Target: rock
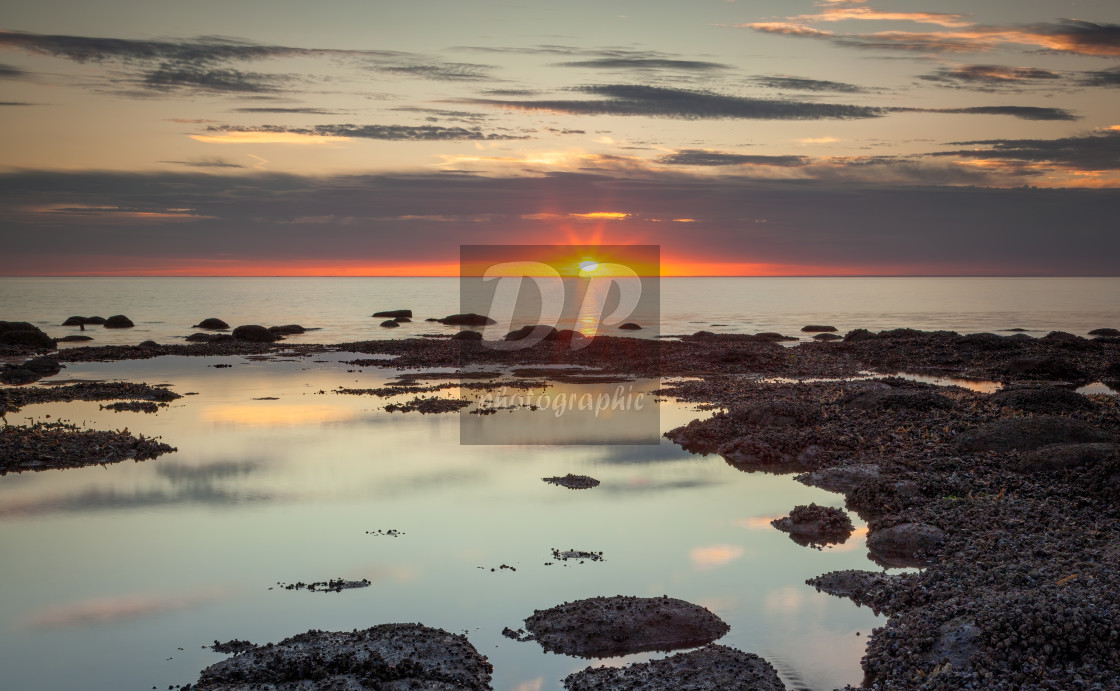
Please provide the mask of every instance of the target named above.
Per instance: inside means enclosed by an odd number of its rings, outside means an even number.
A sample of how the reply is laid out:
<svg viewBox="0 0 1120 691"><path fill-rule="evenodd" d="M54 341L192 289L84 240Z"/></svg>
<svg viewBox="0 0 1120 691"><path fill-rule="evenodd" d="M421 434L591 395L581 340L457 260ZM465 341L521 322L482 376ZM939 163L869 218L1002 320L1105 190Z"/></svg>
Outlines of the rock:
<svg viewBox="0 0 1120 691"><path fill-rule="evenodd" d="M85 317L85 324L100 325L105 324L107 320L99 316Z"/></svg>
<svg viewBox="0 0 1120 691"><path fill-rule="evenodd" d="M12 366L5 366L0 372L0 383L11 385L24 385L33 383L39 380L42 376L24 367Z"/></svg>
<svg viewBox="0 0 1120 691"><path fill-rule="evenodd" d="M1084 396L1067 388L1051 386L1038 386L1006 389L990 394L989 400L999 405L1029 412L1042 413L1065 413L1096 408L1094 403Z"/></svg>
<svg viewBox="0 0 1120 691"><path fill-rule="evenodd" d="M206 318L191 328L199 328L215 330L224 330L230 328L227 322L217 318Z"/></svg>
<svg viewBox="0 0 1120 691"><path fill-rule="evenodd" d="M797 338L788 336L775 332L762 332L752 335L752 340L767 342L794 341L800 340Z"/></svg>
<svg viewBox="0 0 1120 691"><path fill-rule="evenodd" d="M452 340L471 341L482 341L483 337L481 332L465 330L454 334L451 338Z"/></svg>
<svg viewBox="0 0 1120 691"><path fill-rule="evenodd" d="M564 679L564 687L570 691L783 691L785 687L773 666L759 656L719 645L709 645L698 650L673 655L666 658L622 667L606 667L588 668L570 675Z"/></svg>
<svg viewBox="0 0 1120 691"><path fill-rule="evenodd" d="M834 341L843 340L843 337L833 333L819 333L812 337L814 340L821 341Z"/></svg>
<svg viewBox="0 0 1120 691"><path fill-rule="evenodd" d="M733 420L750 425L762 427L799 427L811 425L820 419L821 413L817 406L792 400L775 400L753 405L737 406L729 411L728 416Z"/></svg>
<svg viewBox="0 0 1120 691"><path fill-rule="evenodd" d="M1042 380L1080 382L1088 380L1088 374L1074 363L1059 358L1047 356L1030 356L1011 360L1001 369L1005 374L1020 378L1028 378Z"/></svg>
<svg viewBox="0 0 1120 691"><path fill-rule="evenodd" d="M138 347L145 348L150 348L159 347L158 343L152 340L145 340L138 344Z"/></svg>
<svg viewBox="0 0 1120 691"><path fill-rule="evenodd" d="M410 323L412 320L408 317L396 317L393 319L399 323Z"/></svg>
<svg viewBox="0 0 1120 691"><path fill-rule="evenodd" d="M641 330L643 327L637 323L629 322L618 325L618 329L623 330Z"/></svg>
<svg viewBox="0 0 1120 691"><path fill-rule="evenodd" d="M904 410L927 411L935 409L946 409L952 407L952 401L943 395L930 391L901 388L887 388L864 391L849 395L843 400L843 404L847 407L859 410Z"/></svg>
<svg viewBox="0 0 1120 691"><path fill-rule="evenodd" d="M478 326L484 326L497 323L494 320L486 316L473 313L466 313L450 315L436 320L441 323L447 325Z"/></svg>
<svg viewBox="0 0 1120 691"><path fill-rule="evenodd" d="M877 336L871 332L865 329L857 329L850 331L844 336L843 340L846 342L861 342L877 338Z"/></svg>
<svg viewBox="0 0 1120 691"><path fill-rule="evenodd" d="M24 346L43 349L54 349L56 345L53 339L37 327L27 322L14 322L0 321L0 345Z"/></svg>
<svg viewBox="0 0 1120 691"><path fill-rule="evenodd" d="M65 320L62 324L62 326L79 326L84 325L86 321L85 317L77 316L71 316Z"/></svg>
<svg viewBox="0 0 1120 691"><path fill-rule="evenodd" d="M361 631L345 632L309 631L274 644L255 647L203 670L192 691L248 691L252 689L269 689L273 691L311 691L318 689L337 691L362 691L375 688L384 691L485 691L491 689L492 665L463 636L417 624L385 624Z"/></svg>
<svg viewBox="0 0 1120 691"><path fill-rule="evenodd" d="M124 315L113 315L105 320L104 325L103 323L104 328L115 329L131 328L135 325L129 318Z"/></svg>
<svg viewBox="0 0 1120 691"><path fill-rule="evenodd" d="M243 325L235 328L232 333L233 338L240 341L255 342L273 342L281 339L281 336L260 325Z"/></svg>
<svg viewBox="0 0 1120 691"><path fill-rule="evenodd" d="M275 326L269 327L269 330L275 333L287 335L292 335L305 333L305 328L297 324L288 324L290 325Z"/></svg>
<svg viewBox="0 0 1120 691"><path fill-rule="evenodd" d="M50 357L40 356L29 360L23 364L23 367L41 376L51 376L59 373L62 367L58 360Z"/></svg>
<svg viewBox="0 0 1120 691"><path fill-rule="evenodd" d="M840 466L820 470L800 475L795 478L804 484L829 491L847 494L870 481L878 479L880 472L878 465L865 464Z"/></svg>
<svg viewBox="0 0 1120 691"><path fill-rule="evenodd" d="M382 322L381 321L380 326L384 328L397 328L401 325L395 320L386 320Z"/></svg>
<svg viewBox="0 0 1120 691"><path fill-rule="evenodd" d="M826 325L805 325L800 331L808 333L827 332L837 332L837 327Z"/></svg>
<svg viewBox="0 0 1120 691"><path fill-rule="evenodd" d="M1085 443L1083 444L1057 444L1044 447L1027 454L1020 462L1020 469L1026 471L1040 471L1065 470L1100 465L1120 459L1120 444L1110 443Z"/></svg>
<svg viewBox="0 0 1120 691"><path fill-rule="evenodd" d="M902 523L897 525L870 533L867 539L867 546L871 558L879 564L890 567L921 566L927 564L934 551L944 543L945 536L942 530L934 526L920 523Z"/></svg>
<svg viewBox="0 0 1120 691"><path fill-rule="evenodd" d="M1113 328L1098 328L1089 332L1089 335L1093 336L1116 337L1120 337L1120 330Z"/></svg>
<svg viewBox="0 0 1120 691"><path fill-rule="evenodd" d="M210 342L214 337L214 335L198 332L185 337L185 340L192 342Z"/></svg>
<svg viewBox="0 0 1120 691"><path fill-rule="evenodd" d="M611 657L646 651L664 651L705 645L723 636L731 627L705 608L675 598L645 598L625 596L589 598L538 611L525 620L526 628L546 651L582 657Z"/></svg>
<svg viewBox="0 0 1120 691"><path fill-rule="evenodd" d="M411 309L401 309L397 310L388 310L376 312L371 317L378 318L396 319L401 318L409 318L413 317L413 313Z"/></svg>
<svg viewBox="0 0 1120 691"><path fill-rule="evenodd" d="M965 432L958 443L959 450L966 452L1032 450L1055 444L1106 442L1111 441L1111 435L1080 420L1047 415L994 421Z"/></svg>
<svg viewBox="0 0 1120 691"><path fill-rule="evenodd" d="M884 573L859 570L841 570L827 573L806 581L808 585L814 586L818 590L839 597L850 598L858 604L866 601L869 591L889 587L899 578Z"/></svg>
<svg viewBox="0 0 1120 691"><path fill-rule="evenodd" d="M576 475L570 473L562 477L553 477L541 478L544 482L565 487L571 489L584 489L593 488L599 485L600 481L589 476Z"/></svg>
<svg viewBox="0 0 1120 691"><path fill-rule="evenodd" d="M777 529L790 534L791 539L802 545L817 545L840 544L845 543L854 530L854 526L848 514L839 508L820 506L813 503L807 506L801 505L794 508L788 517L777 519L770 523Z"/></svg>
<svg viewBox="0 0 1120 691"><path fill-rule="evenodd" d="M76 334L74 335L70 335L57 339L56 338L57 342L81 342L93 340L93 338L85 335Z"/></svg>
<svg viewBox="0 0 1120 691"><path fill-rule="evenodd" d="M555 326L539 325L524 326L514 331L509 332L504 338L505 341L519 341L531 338L536 342L543 340L556 340L559 333Z"/></svg>

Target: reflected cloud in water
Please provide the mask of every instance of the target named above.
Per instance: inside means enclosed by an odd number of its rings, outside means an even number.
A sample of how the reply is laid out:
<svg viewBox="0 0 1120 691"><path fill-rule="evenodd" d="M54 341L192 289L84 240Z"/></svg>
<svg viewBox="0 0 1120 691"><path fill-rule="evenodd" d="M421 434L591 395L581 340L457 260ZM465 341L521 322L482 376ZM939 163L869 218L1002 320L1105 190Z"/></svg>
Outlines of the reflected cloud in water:
<svg viewBox="0 0 1120 691"><path fill-rule="evenodd" d="M223 425L232 425L262 427L283 427L340 422L353 420L356 416L355 412L341 407L324 404L279 404L269 405L270 401L258 404L230 404L209 406L202 411L200 417L202 421Z"/></svg>
<svg viewBox="0 0 1120 691"><path fill-rule="evenodd" d="M741 558L745 552L741 546L731 545L711 545L692 548L689 555L694 569L698 571L710 570L724 566L737 559Z"/></svg>
<svg viewBox="0 0 1120 691"><path fill-rule="evenodd" d="M32 628L50 628L88 626L123 620L146 617L203 606L231 596L233 591L222 586L206 589L175 592L134 594L94 598L53 605L27 615L21 623Z"/></svg>

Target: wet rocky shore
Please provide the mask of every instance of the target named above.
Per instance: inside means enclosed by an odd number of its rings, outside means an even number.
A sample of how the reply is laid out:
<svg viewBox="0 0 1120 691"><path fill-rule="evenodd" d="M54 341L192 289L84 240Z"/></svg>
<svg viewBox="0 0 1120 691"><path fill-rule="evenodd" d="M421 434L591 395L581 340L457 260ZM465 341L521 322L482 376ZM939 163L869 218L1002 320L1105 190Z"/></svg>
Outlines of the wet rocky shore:
<svg viewBox="0 0 1120 691"><path fill-rule="evenodd" d="M902 329L875 334L857 329L840 338L785 346L772 335L695 334L663 339L600 337L574 351L558 338L525 349L496 350L474 340L440 338L370 341L327 346L237 342L71 348L57 353L58 362L137 359L169 355L308 355L326 350L396 357L363 364L410 371L440 368L507 368L562 364L585 367L602 376L665 378L659 394L717 410L713 416L666 432L667 437L690 452L722 456L732 471L791 474L804 483L842 494L847 508L868 523L868 570L823 574L806 584L890 616L868 640L863 689L1114 689L1120 681L1120 502L1120 396L1078 393L1075 389L1096 381L1120 391L1120 338L1106 335L1091 339L1055 332L1039 339L1023 335L930 333ZM353 653L326 656L359 676L320 686L310 677L274 678L269 660L293 670L279 645L264 656L256 648L206 672L196 688L370 688L489 688L485 665L466 655L467 676L405 679L387 657ZM642 666L579 672L565 681L568 688L731 689L719 669L756 668L759 688L782 688L753 655L713 645ZM40 400L159 400L156 387L85 393L71 387L0 388L6 411ZM827 534L850 531L842 516L813 507L791 507L788 528ZM912 375L997 382L993 393L916 381ZM651 633L639 616L594 604L595 616ZM293 645L294 655L325 659L313 639ZM565 607L566 625L578 631L592 621ZM919 568L899 576L882 573L881 566ZM18 346L29 359L43 351ZM694 646L715 640L718 635L697 637ZM353 643L330 638L330 646Z"/></svg>

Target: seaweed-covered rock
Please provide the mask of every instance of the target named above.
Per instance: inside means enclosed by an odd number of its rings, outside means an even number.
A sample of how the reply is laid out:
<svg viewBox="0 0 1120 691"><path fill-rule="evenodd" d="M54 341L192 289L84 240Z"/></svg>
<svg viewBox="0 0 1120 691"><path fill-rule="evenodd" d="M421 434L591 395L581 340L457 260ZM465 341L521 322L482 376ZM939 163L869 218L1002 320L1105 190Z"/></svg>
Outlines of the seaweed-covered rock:
<svg viewBox="0 0 1120 691"><path fill-rule="evenodd" d="M731 628L717 616L704 608L675 598L644 598L619 595L612 597L596 597L567 603L545 610L539 610L525 620L526 628L546 651L585 657L610 657L645 651L666 651L709 644L724 635Z"/></svg>
<svg viewBox="0 0 1120 691"><path fill-rule="evenodd" d="M847 494L867 483L879 479L880 469L877 465L869 464L854 464L856 465L838 466L823 469L800 475L795 478L804 484L829 491Z"/></svg>
<svg viewBox="0 0 1120 691"><path fill-rule="evenodd" d="M228 323L218 318L206 318L191 328L198 328L214 330L224 330L230 328Z"/></svg>
<svg viewBox="0 0 1120 691"><path fill-rule="evenodd" d="M1029 356L1013 359L1002 367L1002 372L1012 378L1030 379L1054 381L1081 382L1088 380L1088 374L1074 362L1060 358L1049 356Z"/></svg>
<svg viewBox="0 0 1120 691"><path fill-rule="evenodd" d="M919 523L902 523L897 525L874 531L867 537L867 545L871 558L882 565L896 567L925 565L932 554L945 540L944 532L935 526Z"/></svg>
<svg viewBox="0 0 1120 691"><path fill-rule="evenodd" d="M952 404L949 398L935 392L918 389L900 388L872 389L851 395L844 400L844 406L858 410L909 410L924 411L949 408Z"/></svg>
<svg viewBox="0 0 1120 691"><path fill-rule="evenodd" d="M537 324L539 325L527 325L508 333L504 338L505 341L519 341L531 339L535 342L543 340L549 341L557 339L559 332L555 327L547 325Z"/></svg>
<svg viewBox="0 0 1120 691"><path fill-rule="evenodd" d="M963 434L958 445L962 452L1032 450L1055 444L1108 442L1112 440L1109 434L1081 420L1049 415L998 420L973 429Z"/></svg>
<svg viewBox="0 0 1120 691"><path fill-rule="evenodd" d="M621 668L607 667L588 668L570 675L564 679L565 688L571 691L783 691L785 687L772 665L759 656L719 645L709 645L698 650L673 655L663 659L629 665Z"/></svg>
<svg viewBox="0 0 1120 691"><path fill-rule="evenodd" d="M569 489L586 489L593 488L599 485L600 481L590 476L576 475L570 473L562 477L557 476L553 477L542 478L543 481L547 483L565 487Z"/></svg>
<svg viewBox="0 0 1120 691"><path fill-rule="evenodd" d="M783 400L779 399L751 405L734 407L729 411L728 416L733 420L751 425L765 427L788 427L809 425L819 420L821 416L820 407L790 399Z"/></svg>
<svg viewBox="0 0 1120 691"><path fill-rule="evenodd" d="M848 332L844 337L843 341L856 343L871 340L877 338L875 334L866 329L855 329Z"/></svg>
<svg viewBox="0 0 1120 691"><path fill-rule="evenodd" d="M463 636L417 624L385 624L361 631L345 632L308 631L280 642L246 649L240 654L202 670L197 684L181 687L195 691L248 691L252 689L268 689L272 691L312 691L316 689L346 691L487 691L491 689L492 666Z"/></svg>
<svg viewBox="0 0 1120 691"><path fill-rule="evenodd" d="M991 394L988 399L999 405L1029 412L1040 413L1065 413L1090 409L1096 406L1089 399L1067 388L1052 386L1038 386L1034 387L1008 388Z"/></svg>
<svg viewBox="0 0 1120 691"><path fill-rule="evenodd" d="M300 325L296 324L288 324L290 325L272 326L268 329L274 333L288 335L296 335L305 333L306 329Z"/></svg>
<svg viewBox="0 0 1120 691"><path fill-rule="evenodd" d="M273 342L281 339L282 336L260 325L243 325L235 328L232 333L233 338L240 341L253 342Z"/></svg>
<svg viewBox="0 0 1120 691"><path fill-rule="evenodd" d="M1085 443L1083 444L1059 444L1043 447L1032 452L1023 457L1020 463L1020 469L1026 471L1066 470L1106 463L1120 460L1120 444L1110 443Z"/></svg>
<svg viewBox="0 0 1120 691"><path fill-rule="evenodd" d="M845 511L834 507L820 506L812 502L808 505L799 505L792 510L789 516L774 520L770 523L776 528L789 534L794 541L802 545L819 546L845 543L854 530L854 525Z"/></svg>
<svg viewBox="0 0 1120 691"><path fill-rule="evenodd" d="M104 328L115 329L131 328L134 327L134 323L126 315L113 315L106 319L103 325Z"/></svg>
<svg viewBox="0 0 1120 691"><path fill-rule="evenodd" d="M457 333L450 337L452 340L469 341L482 341L483 337L481 333L476 331L465 330Z"/></svg>
<svg viewBox="0 0 1120 691"><path fill-rule="evenodd" d="M836 341L843 340L843 337L838 335L839 334L824 332L826 333L819 333L813 336L813 339L817 341Z"/></svg>

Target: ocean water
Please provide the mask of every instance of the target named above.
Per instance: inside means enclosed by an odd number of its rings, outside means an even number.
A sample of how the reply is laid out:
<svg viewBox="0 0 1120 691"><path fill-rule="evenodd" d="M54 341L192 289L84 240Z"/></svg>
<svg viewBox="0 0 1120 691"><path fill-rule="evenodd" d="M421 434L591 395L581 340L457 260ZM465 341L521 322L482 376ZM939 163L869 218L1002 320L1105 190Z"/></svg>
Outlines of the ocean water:
<svg viewBox="0 0 1120 691"><path fill-rule="evenodd" d="M235 356L70 364L56 379L102 379L165 384L185 396L154 414L114 412L86 402L28 406L7 421L66 420L95 429L121 429L161 438L179 450L152 461L0 476L0 689L157 689L194 681L202 668L225 657L202 646L235 638L271 643L310 629L347 630L391 622L416 622L464 633L494 665L494 688L500 691L557 691L566 675L590 664L625 664L657 655L589 661L542 652L537 644L505 640L502 627L518 628L532 612L578 598L617 594L677 597L709 607L732 626L720 642L770 659L791 689L825 690L859 682L866 636L886 620L845 600L818 593L803 581L831 570L878 568L866 557L864 524L846 544L818 551L799 546L769 524L798 504L842 505L842 496L801 485L787 476L741 472L716 456L695 456L666 441L653 445L461 445L459 416L389 413L383 407L391 400L334 393L338 387L384 387L395 370L345 364L346 353L266 360ZM908 327L968 332L1023 328L1040 335L1056 328L1077 333L1120 323L1119 279L665 279L662 284L658 332L797 332L804 323L823 323L846 329ZM89 327L94 344L176 340L206 316L237 323L299 324L322 328L291 340L324 343L452 331L420 319L458 312L457 279L98 279L0 279L0 319L33 321L55 337L78 330L56 326L68 316L127 314L138 326L121 332ZM521 410L471 418L472 425L565 431L575 418ZM335 593L284 590L281 582L370 579L371 587ZM711 413L671 400L660 403L661 432ZM599 478L599 488L577 492L547 484L540 478L572 472ZM392 331L378 328L374 310L411 307L419 320ZM603 562L558 563L551 549L604 552ZM586 384L557 385L553 393L579 393ZM659 382L635 382L648 392Z"/></svg>
<svg viewBox="0 0 1120 691"><path fill-rule="evenodd" d="M801 337L800 328L808 324L831 324L842 332L859 327L875 330L906 327L928 330L946 329L963 333L1003 331L1018 328L1038 336L1058 329L1082 335L1100 326L1120 328L1120 278L665 278L660 281L659 315L636 315L636 321L658 321L652 332L668 335L706 330L730 333L780 332ZM294 323L321 329L288 339L294 342L342 343L373 338L404 338L426 333L452 333L455 329L423 320L460 312L458 278L13 278L0 278L0 320L31 321L55 337L79 333L78 327L59 326L68 316L127 314L137 327L118 331L88 326L86 334L95 337L89 344L133 344L149 339L165 343L177 342L194 331L191 326L208 317L220 317L233 326L244 324L282 325ZM415 321L392 330L378 327L381 320L369 316L378 310L412 308ZM524 313L513 326L537 322L536 314Z"/></svg>

